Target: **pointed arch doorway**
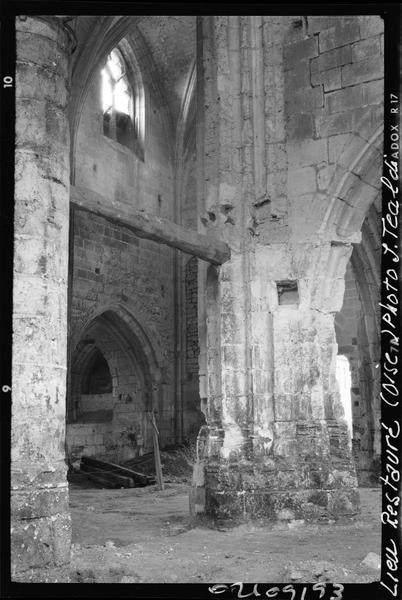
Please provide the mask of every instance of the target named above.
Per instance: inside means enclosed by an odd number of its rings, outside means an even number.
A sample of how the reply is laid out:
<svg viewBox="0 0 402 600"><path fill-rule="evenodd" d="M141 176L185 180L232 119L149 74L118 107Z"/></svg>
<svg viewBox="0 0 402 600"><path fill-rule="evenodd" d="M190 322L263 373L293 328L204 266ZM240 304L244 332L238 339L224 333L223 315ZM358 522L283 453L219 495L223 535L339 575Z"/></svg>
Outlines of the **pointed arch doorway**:
<svg viewBox="0 0 402 600"><path fill-rule="evenodd" d="M69 377L69 386L67 398L67 418L66 441L68 462L73 463L79 460L82 455L93 456L120 463L152 450L152 433L147 417L147 411L160 407L161 399L160 371L155 353L147 335L137 321L131 316L113 308L105 310L94 317L83 329L81 335L72 352Z"/></svg>

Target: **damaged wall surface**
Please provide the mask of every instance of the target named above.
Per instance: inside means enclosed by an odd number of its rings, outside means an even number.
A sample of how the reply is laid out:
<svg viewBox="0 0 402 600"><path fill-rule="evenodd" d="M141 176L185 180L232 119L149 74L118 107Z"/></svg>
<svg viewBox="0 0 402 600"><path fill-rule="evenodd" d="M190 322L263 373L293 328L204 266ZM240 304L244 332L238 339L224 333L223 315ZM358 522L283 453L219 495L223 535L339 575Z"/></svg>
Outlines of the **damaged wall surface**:
<svg viewBox="0 0 402 600"><path fill-rule="evenodd" d="M152 432L146 412L156 409L162 448L197 439L197 457L190 494L191 515L236 522L252 519L335 519L359 512L358 485L377 481L380 446L378 387L379 334L378 325L380 183L383 136L383 20L377 16L310 16L96 17L73 17L68 28L62 17L17 17L17 54L16 189L13 384L12 512L13 578L18 581L65 581L71 536L66 469L84 454L123 462L152 449ZM124 66L126 114L109 107L107 132L102 92L102 71L116 48ZM352 437L346 422L336 371L337 354L347 357L351 369ZM196 250L200 240L212 249L210 254ZM141 218L147 225L147 233L137 226Z"/></svg>

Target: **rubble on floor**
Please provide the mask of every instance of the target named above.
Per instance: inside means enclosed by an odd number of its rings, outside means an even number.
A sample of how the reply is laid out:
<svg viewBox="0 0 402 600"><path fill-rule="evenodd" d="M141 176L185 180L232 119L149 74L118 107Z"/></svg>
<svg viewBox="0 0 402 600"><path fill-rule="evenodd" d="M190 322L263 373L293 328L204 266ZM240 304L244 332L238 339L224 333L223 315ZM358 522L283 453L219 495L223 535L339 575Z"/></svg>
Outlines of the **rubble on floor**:
<svg viewBox="0 0 402 600"><path fill-rule="evenodd" d="M71 570L71 581L123 583L167 583L232 581L293 583L316 582L368 583L379 578L379 572L363 563L367 553L380 553L381 539L380 518L381 492L379 488L361 489L362 511L358 518L342 523L300 524L292 529L285 523L280 526L251 524L219 529L207 525L191 524L188 507L188 483L167 483L165 490L158 490L156 485L126 489L98 489L86 487L74 484L70 485L70 504L73 523L73 540Z"/></svg>

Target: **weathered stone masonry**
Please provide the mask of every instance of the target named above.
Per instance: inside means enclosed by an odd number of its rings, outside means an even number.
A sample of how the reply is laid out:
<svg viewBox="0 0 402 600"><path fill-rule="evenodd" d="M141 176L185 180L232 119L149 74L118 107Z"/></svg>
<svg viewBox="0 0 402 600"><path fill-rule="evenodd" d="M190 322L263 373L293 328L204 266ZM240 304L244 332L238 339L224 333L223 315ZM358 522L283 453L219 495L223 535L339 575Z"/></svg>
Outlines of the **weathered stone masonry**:
<svg viewBox="0 0 402 600"><path fill-rule="evenodd" d="M197 149L202 156L204 182L201 196L208 212L218 215L207 227L220 233L232 248L232 257L211 280L216 289L207 320L208 426L200 433L199 462L195 470L192 497L194 514L205 512L217 518L277 517L286 519L326 517L353 514L358 510L357 482L335 379L336 344L333 315L341 309L346 266L368 207L379 194L382 97L381 19L376 17L347 18L213 17L202 21L202 40L205 134ZM298 292L292 304L280 306L278 286L289 281Z"/></svg>
<svg viewBox="0 0 402 600"><path fill-rule="evenodd" d="M15 248L12 431L12 523L13 579L20 581L66 581L70 550L67 465L86 453L122 461L152 448L146 410L157 408L162 447L194 437L199 430L190 505L192 514L235 521L261 517L281 520L335 518L359 512L358 483L375 483L380 449L378 386L379 337L378 333L379 229L383 105L383 23L379 16L311 17L248 16L76 18L77 49L71 57L69 33L59 18L17 18ZM99 74L109 52L118 45L129 65L141 125L134 151L104 136ZM129 223L130 217L144 220L144 213L162 229L169 226L211 247L224 244L224 251L205 261L178 250L141 237ZM336 353L347 355L352 369L353 453L336 382Z"/></svg>
<svg viewBox="0 0 402 600"><path fill-rule="evenodd" d="M162 445L174 444L173 431L174 406L173 389L173 334L172 257L170 251L157 244L140 239L127 230L92 214L75 210L73 226L74 234L72 308L70 323L70 334L73 348L71 382L69 397L70 404L76 400L74 385L79 385L73 365L80 369L83 360L80 343L86 339L95 340L95 344L104 354L111 369L114 384L112 398L108 405L112 411L122 411L121 403L127 403L127 417L124 427L120 417L113 425L108 436L104 433L105 425L94 423L93 427L111 440L87 445L82 437L73 433L78 428L73 423L67 429L76 438L71 447L75 459L79 456L79 446L86 453L108 456L112 461L132 458L140 448L136 442L140 436L142 450L151 450L152 438L148 430L146 411L153 407L158 410L158 418ZM114 312L118 320L124 312L136 318L158 356L158 367L163 376L162 381L156 381L140 372L145 368L138 359L130 356L124 348L127 344L133 344L134 355L137 343L120 338L112 345L111 338L112 332L105 321L103 329L87 331L91 324L102 316L103 310ZM160 396L156 404L152 402L151 388L156 385L160 386ZM101 446L90 450L89 445ZM70 420L78 421L71 413ZM122 321L123 328L129 326Z"/></svg>
<svg viewBox="0 0 402 600"><path fill-rule="evenodd" d="M67 120L69 36L58 19L37 19L26 17L17 19L16 138L15 195L15 255L13 343L12 402L11 508L12 518L12 577L16 580L33 580L45 564L53 568L45 577L52 581L66 578L64 568L68 565L70 552L70 520L65 458L65 405L67 341L68 224L69 220L69 133Z"/></svg>

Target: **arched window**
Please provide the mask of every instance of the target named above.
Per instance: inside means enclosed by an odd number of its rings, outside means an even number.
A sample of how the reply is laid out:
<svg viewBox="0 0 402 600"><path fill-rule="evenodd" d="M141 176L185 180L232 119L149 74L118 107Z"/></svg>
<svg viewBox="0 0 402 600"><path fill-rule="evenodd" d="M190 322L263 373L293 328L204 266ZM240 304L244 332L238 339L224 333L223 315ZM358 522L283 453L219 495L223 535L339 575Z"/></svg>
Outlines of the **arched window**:
<svg viewBox="0 0 402 600"><path fill-rule="evenodd" d="M106 136L129 148L134 149L137 135L136 126L135 103L132 88L129 81L125 60L117 47L108 55L106 63L101 72L102 82L103 133Z"/></svg>
<svg viewBox="0 0 402 600"><path fill-rule="evenodd" d="M101 352L96 348L92 359L88 367L88 369L81 383L81 394L89 394L91 395L111 393L113 388L112 385L112 379L108 364Z"/></svg>

